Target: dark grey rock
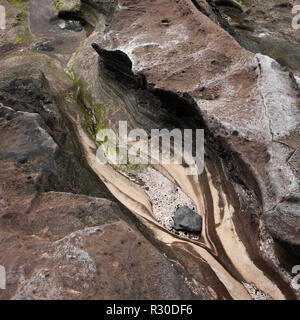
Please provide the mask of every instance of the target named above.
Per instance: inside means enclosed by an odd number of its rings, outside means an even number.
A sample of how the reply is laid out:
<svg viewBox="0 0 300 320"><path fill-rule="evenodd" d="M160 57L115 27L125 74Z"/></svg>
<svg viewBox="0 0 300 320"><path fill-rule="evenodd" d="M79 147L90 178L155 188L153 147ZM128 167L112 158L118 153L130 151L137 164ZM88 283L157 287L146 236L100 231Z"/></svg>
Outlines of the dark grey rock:
<svg viewBox="0 0 300 320"><path fill-rule="evenodd" d="M107 198L108 194L105 186L101 184L97 191L94 185L100 182L79 163L81 156L77 156L78 147L73 134L63 117L53 95L51 88L43 72L30 64L23 64L16 66L8 67L0 75L0 160L14 164L28 176L35 178L26 182L34 183L31 189L25 187L26 192L38 190L78 193Z"/></svg>
<svg viewBox="0 0 300 320"><path fill-rule="evenodd" d="M264 215L264 220L266 225L268 229L271 233L274 238L284 243L297 247L298 255L300 255L300 191L291 193L284 197L282 201L272 210L268 212Z"/></svg>
<svg viewBox="0 0 300 320"><path fill-rule="evenodd" d="M46 51L50 52L55 50L55 49L51 44L49 41L43 41L36 43L35 47L34 45L35 50L40 51Z"/></svg>
<svg viewBox="0 0 300 320"><path fill-rule="evenodd" d="M111 15L114 9L115 0L110 1L104 0L82 0L82 2L92 6L93 7L98 11L103 14L107 16Z"/></svg>
<svg viewBox="0 0 300 320"><path fill-rule="evenodd" d="M174 221L174 229L178 231L184 231L196 233L201 233L202 229L202 219L200 215L186 206L182 206L177 209L175 215L173 219Z"/></svg>
<svg viewBox="0 0 300 320"><path fill-rule="evenodd" d="M76 32L80 32L84 29L80 21L71 20L67 20L66 22L66 26L65 29Z"/></svg>
<svg viewBox="0 0 300 320"><path fill-rule="evenodd" d="M79 32L83 31L83 27L80 21L72 20L62 20L62 19L58 21L60 23L58 24L61 29L66 30L77 32Z"/></svg>

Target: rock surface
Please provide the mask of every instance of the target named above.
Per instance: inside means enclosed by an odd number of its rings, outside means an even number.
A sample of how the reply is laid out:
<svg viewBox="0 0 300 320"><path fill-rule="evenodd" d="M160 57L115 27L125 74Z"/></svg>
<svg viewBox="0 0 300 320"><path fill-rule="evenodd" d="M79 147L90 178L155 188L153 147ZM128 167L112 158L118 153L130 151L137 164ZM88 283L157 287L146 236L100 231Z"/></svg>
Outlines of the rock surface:
<svg viewBox="0 0 300 320"><path fill-rule="evenodd" d="M174 2L162 1L155 3L142 2L134 3L121 1L122 6L114 11L111 22L104 35L98 41L100 48L106 52L119 50L127 54L132 63L132 69L135 74L143 73L147 79L148 87L156 96L161 97L162 93L174 92L179 97L189 97L188 101L192 101L190 108L196 108L212 134L226 143L228 148L244 162L244 168L235 168L244 184L254 191L262 201L264 210L268 211L278 203L288 193L298 188L299 177L288 162L290 155L297 147L289 141L299 141L300 110L299 105L299 89L293 76L272 59L259 53L255 55L245 50L226 33L204 15L189 1ZM170 22L167 26L160 23L165 17ZM135 7L135 11L127 10L131 5ZM190 18L182 19L183 14ZM166 12L166 17L161 13Z"/></svg>
<svg viewBox="0 0 300 320"><path fill-rule="evenodd" d="M284 197L280 203L273 210L269 212L265 215L265 221L267 225L273 236L277 239L279 239L295 246L298 248L298 255L300 255L300 197L300 193L291 193ZM296 252L296 250L293 251Z"/></svg>
<svg viewBox="0 0 300 320"><path fill-rule="evenodd" d="M201 233L202 227L202 220L201 216L186 206L185 206L177 208L175 213L174 220L174 226L175 230L180 231L185 231L195 233Z"/></svg>
<svg viewBox="0 0 300 320"><path fill-rule="evenodd" d="M55 189L55 170L62 170L60 178L64 178L64 184L70 173L64 172L59 155L59 147L43 127L41 116L36 113L17 112L10 108L0 106L0 132L1 136L0 155L1 198L0 203L0 264L6 266L8 290L0 291L0 299L155 299L190 299L195 296L184 280L183 271L174 266L137 231L121 218L124 214L117 204L109 200L62 192L50 191Z"/></svg>
<svg viewBox="0 0 300 320"><path fill-rule="evenodd" d="M226 16L230 25L236 28L238 32L258 43L259 47L255 50L266 54L275 59L289 71L294 87L299 90L299 63L299 32L292 28L292 21L295 16L292 12L292 8L299 3L293 0L286 1L274 0L265 2L254 0L245 0L243 3L247 14L241 14L221 3L219 7L220 11ZM290 244L289 248L295 253L299 252L299 244L296 240L299 226L299 222L297 218L297 207L300 203L297 199L297 195L299 191L299 134L296 132L288 137L279 142L284 144L289 152L289 156L287 161L295 177L296 183L290 183L294 186L282 196L283 197L275 207L267 213L264 220L268 228L275 238L286 244ZM273 164L272 171L281 169L281 166ZM296 83L295 82L292 73L295 75ZM274 177L282 174L273 174ZM273 183L275 188L276 182Z"/></svg>
<svg viewBox="0 0 300 320"><path fill-rule="evenodd" d="M81 7L81 0L56 0L52 2L54 2L54 5L59 12L79 12Z"/></svg>
<svg viewBox="0 0 300 320"><path fill-rule="evenodd" d="M241 34L253 40L258 44L255 52L263 52L275 59L285 66L292 70L294 74L299 76L299 32L292 28L292 21L295 16L292 12L292 7L300 3L295 0L289 0L285 1L279 0L262 1L256 0L243 0L244 11L247 13L242 14L231 8L220 3L219 8L226 17L230 25L234 27Z"/></svg>
<svg viewBox="0 0 300 320"><path fill-rule="evenodd" d="M0 299L185 299L295 298L297 294L290 286L290 268L294 261L289 255L298 252L299 216L299 88L292 73L272 59L262 54L261 42L251 39L246 30L241 36L228 16L235 10L232 4L225 10L223 4L233 1L182 0L178 1L90 0L76 1L76 14L73 7L65 14L86 21L97 20L91 29L76 33L59 28L56 8L46 0L19 2L0 0L7 8L8 23L5 35L0 34L0 249L0 265L7 267L7 291L0 291ZM147 184L148 174L138 181L144 188L143 196L136 197L134 192L126 197L126 188L138 189L116 179L116 171L106 178L99 169L92 166L91 156L96 149L94 137L98 128L104 126L116 129L119 120L127 120L129 128L204 128L206 141L206 169L200 177L188 178L182 174L185 168L159 168L171 187L156 196L162 187L150 179L150 190ZM203 229L199 239L184 238L167 230L168 225L156 221L169 219L159 209L164 193L170 203L177 199L181 205L195 205L203 217ZM235 15L244 22L253 13L259 16L260 1L253 1L254 11L236 9ZM270 229L274 238L288 250L283 252L261 230ZM287 22L278 18L286 41L298 41L296 36L290 37L286 34ZM155 214L147 220L142 214L153 206ZM120 197L132 212L124 208L110 192ZM178 187L181 191L178 197L171 194ZM271 30L269 20L263 30ZM267 21L264 13L258 21ZM257 54L245 50L240 44L253 51ZM193 215L200 222L202 217Z"/></svg>
<svg viewBox="0 0 300 320"><path fill-rule="evenodd" d="M50 59L43 55L35 56L19 55L0 61L1 69L6 71L0 74L0 101L9 107L0 104L0 168L0 265L5 266L7 274L7 290L0 292L0 299L155 299L191 299L196 298L211 299L210 292L204 291L196 297L186 279L185 271L173 264L140 233L130 219L127 211L116 203L111 201L112 197L104 186L87 168L68 121L63 114L62 106L63 94L70 92L73 84L62 70Z"/></svg>
<svg viewBox="0 0 300 320"><path fill-rule="evenodd" d="M120 210L117 205L107 200L63 193L50 192L38 195L34 208L24 216L23 212L2 212L0 216L1 226L1 254L0 263L6 266L8 276L7 283L8 290L0 293L0 299L136 299L178 299L193 298L193 294L180 276L180 272L173 266L143 237L126 223L119 218Z"/></svg>

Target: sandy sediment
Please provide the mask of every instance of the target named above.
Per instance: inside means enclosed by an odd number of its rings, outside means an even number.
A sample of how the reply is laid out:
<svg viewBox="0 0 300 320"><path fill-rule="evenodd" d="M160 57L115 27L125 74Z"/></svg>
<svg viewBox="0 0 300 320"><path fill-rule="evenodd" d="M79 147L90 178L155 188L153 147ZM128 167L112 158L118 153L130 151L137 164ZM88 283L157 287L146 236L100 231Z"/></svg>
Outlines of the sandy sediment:
<svg viewBox="0 0 300 320"><path fill-rule="evenodd" d="M199 239L199 235L182 232L178 232L173 229L173 219L176 209L181 206L188 206L190 209L195 210L196 206L194 202L173 182L166 177L160 172L151 167L143 169L125 175L132 181L140 185L145 191L151 201L153 214L156 220L165 228L183 237L187 237L195 239Z"/></svg>
<svg viewBox="0 0 300 320"><path fill-rule="evenodd" d="M216 256L211 254L211 250L206 249L208 243L206 239L211 236L205 234L212 229L205 225L203 226L204 240L200 242L190 239L186 239L174 235L160 224L155 217L153 212L151 199L140 184L135 183L119 173L109 166L100 164L94 153L94 144L83 129L80 127L80 123L74 119L77 124L79 139L84 147L87 160L90 166L106 185L111 192L128 208L149 228L153 231L156 239L169 246L176 247L186 246L187 242L194 253L206 261L226 288L233 299L253 299L248 288L234 277L230 272L223 267ZM225 251L235 268L240 272L245 283L252 284L263 293L275 299L286 299L278 286L269 279L252 261L245 248L232 227L232 211L231 214L225 216L225 219L219 219L221 224L217 233L220 240L226 248ZM183 191L193 198L198 194L201 194L201 187L193 186L197 179L194 177L183 176L184 171L182 166L176 165L164 167L179 185ZM197 209L202 205L198 198ZM217 217L220 213L216 210L214 213ZM218 196L213 201L219 203ZM208 223L204 213L204 223ZM213 189L211 182L210 177L210 187ZM240 259L242 251L243 259Z"/></svg>

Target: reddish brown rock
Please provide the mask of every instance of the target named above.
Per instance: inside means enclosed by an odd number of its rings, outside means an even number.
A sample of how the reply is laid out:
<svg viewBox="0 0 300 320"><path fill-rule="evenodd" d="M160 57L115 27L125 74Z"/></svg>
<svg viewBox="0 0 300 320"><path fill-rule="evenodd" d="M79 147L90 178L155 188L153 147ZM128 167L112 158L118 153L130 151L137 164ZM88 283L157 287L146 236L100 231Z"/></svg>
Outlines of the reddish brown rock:
<svg viewBox="0 0 300 320"><path fill-rule="evenodd" d="M107 200L69 194L50 192L39 195L29 213L17 212L6 213L5 209L1 210L0 219L0 264L5 266L7 274L7 290L0 292L0 299L178 299L189 299L194 297L178 270L142 236L125 222L119 219L120 211L117 205Z"/></svg>
<svg viewBox="0 0 300 320"><path fill-rule="evenodd" d="M42 192L46 189L55 187L55 177L49 173L61 172L67 180L68 175L59 156L59 147L48 133L41 117L36 113L16 112L11 108L0 106L0 133L2 138L0 144L0 264L6 268L7 280L7 290L0 290L0 299L190 299L196 297L185 282L185 272L174 265L132 226L122 219L129 219L116 203L106 199L56 191ZM210 298L210 293L204 291L200 298Z"/></svg>
<svg viewBox="0 0 300 320"><path fill-rule="evenodd" d="M294 214L298 207L298 197L284 197L299 188L298 156L299 144L299 90L293 76L273 60L260 54L255 55L245 50L216 23L221 20L210 1L194 0L120 1L84 0L98 10L100 18L96 30L69 61L67 71L71 81L66 76L58 62L40 55L26 56L23 51L19 56L1 59L0 101L12 108L0 107L0 250L0 265L6 266L8 277L8 289L1 293L0 298L27 299L48 299L194 298L190 285L192 280L199 284L196 293L199 298L230 298L229 293L206 262L189 255L184 247L173 248L172 256L186 268L185 272L173 265L134 227L126 212L115 203L99 197L111 197L103 186L86 167L70 123L61 112L66 106L70 119L80 118L92 130L95 123L96 106L104 106L109 127L117 126L118 120L128 120L131 126L153 128L159 123L170 125L177 121L187 127L192 123L206 128L207 137L218 158L224 158L230 177L247 195L244 200L254 207L239 213L242 220L238 233L245 233L240 238L256 266L261 264L257 243L260 208L250 191L255 192L266 214L265 222L276 239L298 245L298 217ZM55 51L64 62L79 44L73 41L71 45L56 46ZM288 292L289 284L281 282L280 275L261 266L261 270ZM222 253L218 258L237 280L242 280L225 257ZM32 33L48 30L47 20L39 31L38 16L31 20ZM90 45L98 38L98 44L94 46L100 56L100 68L97 68L98 57ZM212 178L216 184L225 183L227 176L219 180L217 171ZM1 56L18 47L3 47L1 37ZM194 277L186 282L182 279L189 274ZM227 191L235 199L231 184ZM98 198L79 195L81 192ZM32 49L26 45L26 52Z"/></svg>

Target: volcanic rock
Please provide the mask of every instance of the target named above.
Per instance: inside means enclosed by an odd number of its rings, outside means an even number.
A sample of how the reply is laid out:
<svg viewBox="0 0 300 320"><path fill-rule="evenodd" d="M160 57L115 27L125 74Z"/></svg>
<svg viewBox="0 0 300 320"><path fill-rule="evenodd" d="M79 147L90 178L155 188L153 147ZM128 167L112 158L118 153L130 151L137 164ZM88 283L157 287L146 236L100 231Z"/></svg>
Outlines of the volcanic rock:
<svg viewBox="0 0 300 320"><path fill-rule="evenodd" d="M49 21L43 17L57 14L54 6L49 7L42 1L40 15L35 14L36 0L30 0L28 13L0 0L7 7L7 28L0 36L0 118L0 264L7 268L7 290L0 292L0 299L139 299L230 298L253 297L253 292L259 292L262 297L295 298L287 279L288 261L278 266L279 257L268 234L262 234L263 221L277 241L297 248L299 244L299 134L299 89L292 73L267 55L251 53L239 45L253 43L237 35L216 6L235 1L189 0L172 1L168 0L145 1L135 0L83 0L80 4L96 13L95 31L82 41L88 33L62 32L56 28L49 32ZM117 173L111 168L102 175L104 168L93 162L96 146L93 135L100 124L115 129L120 120L128 122L128 128L205 128L206 167L202 175L190 180L173 168L164 173L203 209L206 225L199 243L175 236L151 217L151 202L143 193L141 202L135 201L133 194L122 193L125 183L118 189ZM271 0L275 21L271 21L254 8L251 12L267 23L266 30L257 28L256 21L243 20L250 12L227 6L227 10L238 13L247 34L253 29L264 39L267 30L274 33L273 26L284 25L283 36L290 24L290 8L285 8L285 21L275 16L278 11ZM189 231L200 230L201 217L189 209L180 208L174 219L176 227ZM45 54L29 51L40 47L33 42L41 36L48 36L54 49ZM113 198L100 179L131 209L132 214ZM297 66L297 54L293 54L285 65ZM277 46L271 41L271 46L286 52L285 40ZM299 39L296 34L283 40ZM296 53L297 47L291 42L292 52ZM72 20L72 14L65 14L65 19ZM249 1L254 4L263 3L258 0Z"/></svg>
<svg viewBox="0 0 300 320"><path fill-rule="evenodd" d="M126 1L127 5L132 4L137 10L133 12L125 9L114 10L109 27L105 31L105 35L98 40L99 47L107 52L124 51L132 62L132 71L136 74L143 73L151 91L160 99L171 100L170 107L179 105L180 97L186 103L184 110L196 111L215 139L219 139L228 151L239 158L236 174L242 183L255 193L262 203L264 212L270 211L288 193L298 188L298 178L288 161L292 151L296 149L285 141L298 135L300 122L299 93L294 77L274 60L262 54L253 54L243 49L232 37L199 11L198 7L189 1L171 2L164 0L150 4ZM162 18L173 22L170 26L161 26L160 22ZM183 12L190 18L182 19ZM168 12L163 17L161 12ZM203 92L203 87L207 93Z"/></svg>
<svg viewBox="0 0 300 320"><path fill-rule="evenodd" d="M300 193L293 192L283 198L283 200L271 211L267 213L264 217L265 222L268 228L271 232L274 237L290 244L297 250L292 250L295 252L300 256Z"/></svg>
<svg viewBox="0 0 300 320"><path fill-rule="evenodd" d="M0 60L1 70L0 83L0 264L6 268L7 280L7 290L1 290L0 299L155 299L193 299L195 295L185 280L186 276L185 271L175 266L138 231L130 217L130 213L115 201L104 185L87 167L71 126L63 113L64 95L72 91L73 83L58 65L45 55L20 55ZM206 289L200 297L208 299L210 295ZM76 102L66 100L76 108Z"/></svg>
<svg viewBox="0 0 300 320"><path fill-rule="evenodd" d="M201 216L186 206L182 206L182 207L177 208L174 218L173 217L174 222L174 226L175 230L180 231L184 231L196 233L201 233L202 227L202 220Z"/></svg>
<svg viewBox="0 0 300 320"><path fill-rule="evenodd" d="M7 275L7 290L0 291L0 299L129 299L150 298L173 299L194 298L193 294L181 276L181 271L175 267L136 230L121 218L123 212L117 204L107 199L95 198L76 194L44 190L55 189L56 183L55 171L59 172L66 182L71 172L65 172L61 161L59 147L48 133L39 114L26 112L16 111L8 107L0 106L0 133L2 138L0 145L0 265L5 266Z"/></svg>
<svg viewBox="0 0 300 320"><path fill-rule="evenodd" d="M61 12L79 12L81 5L81 0L56 0L55 5L58 11Z"/></svg>

